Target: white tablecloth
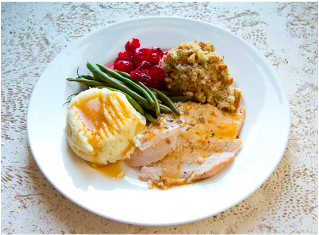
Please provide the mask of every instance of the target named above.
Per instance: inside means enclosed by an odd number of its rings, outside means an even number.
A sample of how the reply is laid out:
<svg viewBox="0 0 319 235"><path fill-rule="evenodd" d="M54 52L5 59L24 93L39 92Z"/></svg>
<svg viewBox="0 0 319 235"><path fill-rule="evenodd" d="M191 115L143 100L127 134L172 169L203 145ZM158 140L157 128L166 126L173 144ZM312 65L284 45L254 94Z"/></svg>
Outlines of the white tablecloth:
<svg viewBox="0 0 319 235"><path fill-rule="evenodd" d="M180 233L318 233L318 203L317 199L318 185L318 65L318 3L217 3L213 2L155 3L142 2L138 3L129 2L123 3L58 3L17 3L9 2L1 4L1 47L1 70L2 74L1 85L1 158L1 200L2 204L1 229L2 233ZM258 49L271 63L279 74L286 89L290 102L292 122L289 141L283 157L275 171L258 190L242 202L218 215L188 224L162 227L149 227L125 224L100 217L76 205L66 198L51 185L40 171L31 153L28 143L26 125L26 117L30 95L41 74L53 59L68 45L82 36L108 24L124 20L154 15L159 16L177 16L204 21L221 27L234 33L243 38Z"/></svg>

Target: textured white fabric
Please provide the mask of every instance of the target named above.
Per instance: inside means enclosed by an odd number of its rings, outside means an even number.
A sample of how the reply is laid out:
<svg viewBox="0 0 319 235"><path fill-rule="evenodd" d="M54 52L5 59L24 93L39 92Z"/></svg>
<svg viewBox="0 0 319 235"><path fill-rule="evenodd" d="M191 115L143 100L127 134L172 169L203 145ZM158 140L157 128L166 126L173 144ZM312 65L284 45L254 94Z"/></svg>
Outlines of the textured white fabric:
<svg viewBox="0 0 319 235"><path fill-rule="evenodd" d="M167 3L160 2L92 3L9 3L1 3L1 47L1 148L1 193L2 200L1 233L164 233L318 233L318 203L317 199L318 185L318 69L318 3L291 3L287 2L277 3L205 3L201 2ZM124 224L106 219L91 213L76 205L57 191L44 177L33 158L28 143L26 128L26 117L29 99L33 89L41 74L53 59L67 46L80 37L101 27L119 21L153 15L160 16L177 16L195 19L214 24L232 32L245 39L267 57L278 73L286 89L291 106L292 122L290 138L284 155L276 170L260 188L244 201L220 214L190 224L162 227L148 227Z"/></svg>

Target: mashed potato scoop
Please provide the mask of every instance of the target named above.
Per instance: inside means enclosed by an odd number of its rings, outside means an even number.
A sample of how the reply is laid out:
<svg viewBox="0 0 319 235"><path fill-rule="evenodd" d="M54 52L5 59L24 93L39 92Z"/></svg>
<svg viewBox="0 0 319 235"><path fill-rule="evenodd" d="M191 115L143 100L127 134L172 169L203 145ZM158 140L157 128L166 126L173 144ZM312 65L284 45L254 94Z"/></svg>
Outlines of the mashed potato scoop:
<svg viewBox="0 0 319 235"><path fill-rule="evenodd" d="M140 142L146 127L146 121L144 117L134 109L134 107L129 103L124 95L118 92L111 91L105 88L102 89L92 88L82 92L72 99L68 107L66 127L66 137L69 144L72 149L78 156L87 161L102 165L116 162L116 161L129 158L130 156L140 144Z"/></svg>

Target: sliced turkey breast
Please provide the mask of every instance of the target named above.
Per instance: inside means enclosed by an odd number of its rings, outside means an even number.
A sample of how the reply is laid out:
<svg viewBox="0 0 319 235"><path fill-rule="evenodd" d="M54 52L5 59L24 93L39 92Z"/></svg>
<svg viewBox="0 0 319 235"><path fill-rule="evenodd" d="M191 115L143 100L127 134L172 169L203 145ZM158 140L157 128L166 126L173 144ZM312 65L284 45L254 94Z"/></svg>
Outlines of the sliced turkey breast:
<svg viewBox="0 0 319 235"><path fill-rule="evenodd" d="M169 114L162 114L157 123L149 126L145 135L142 140L141 147L136 150L126 162L133 166L144 166L138 178L143 181L148 181L150 186L155 185L164 189L176 185L191 183L195 180L209 177L217 173L231 161L242 145L242 141L237 138L243 125L245 116L245 110L243 106L238 108L238 112L228 112L222 111L209 104L203 104L191 102L181 103L176 104L182 115L176 118Z"/></svg>

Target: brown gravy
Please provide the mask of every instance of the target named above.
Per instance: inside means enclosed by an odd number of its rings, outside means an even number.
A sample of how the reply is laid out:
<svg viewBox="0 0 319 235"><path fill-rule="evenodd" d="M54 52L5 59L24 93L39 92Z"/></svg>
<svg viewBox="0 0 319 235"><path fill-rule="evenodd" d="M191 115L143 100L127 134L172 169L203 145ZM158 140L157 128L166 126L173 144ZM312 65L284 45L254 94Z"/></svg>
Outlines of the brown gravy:
<svg viewBox="0 0 319 235"><path fill-rule="evenodd" d="M88 162L87 162L89 166L96 170L97 170L110 177L114 179L120 179L124 178L125 174L123 169L121 166L121 161L118 161L114 163L110 163L106 165L99 165L94 163Z"/></svg>
<svg viewBox="0 0 319 235"><path fill-rule="evenodd" d="M183 128L186 128L186 131L179 133L179 142L174 151L163 158L158 164L162 170L162 174L159 182L154 182L153 186L160 189L166 189L187 184L186 179L182 177L173 177L179 175L181 165L185 162L192 162L201 161L201 158L206 158L210 156L212 152L224 152L223 145L217 144L216 139L237 139L239 132L239 126L244 118L244 114L240 110L244 107L241 99L236 105L237 110L233 112L226 111L222 112L215 107L191 102L183 103L176 103L182 115L175 119L169 114L161 117L157 124L150 126L147 131L148 132L146 138L149 140L155 136L159 129L166 128L171 125L178 125Z"/></svg>
<svg viewBox="0 0 319 235"><path fill-rule="evenodd" d="M179 118L183 120L183 125L187 124L190 128L185 135L182 141L187 141L188 138L195 135L200 135L198 136L203 137L198 140L203 142L204 145L208 137L213 138L236 138L237 132L237 121L241 119L242 115L239 112L240 108L244 106L241 99L236 102L236 106L237 110L234 112L226 112L217 118L210 119L209 116L214 116L216 115L212 112L208 114L206 109L196 108L198 109L193 109L193 105L191 103L183 105L182 111L184 115ZM124 178L125 174L124 170L121 166L121 160L116 162L105 165L100 165L93 163L88 162L89 166L98 171L114 179L120 179ZM179 186L189 184L184 181L176 181L169 178L162 177L163 185L159 187L156 183L153 187L164 190L169 189L175 186ZM92 121L98 124L100 122L99 117L92 117L91 113L87 114L88 107L81 107L81 111ZM204 122L213 128L208 129L204 128L193 128L194 126L200 124L200 126ZM161 126L162 128L167 125L171 123L170 121L162 121ZM172 170L171 168L175 166L165 166L165 164L161 167L164 167L163 171L168 170ZM99 103L96 99L94 102L95 103L94 110L98 110ZM232 119L234 122L223 122L228 119ZM150 139L152 136L153 138L152 131L148 133ZM94 125L95 129L99 125ZM174 120L173 122L178 122L178 120ZM182 148L183 144L178 147ZM213 133L211 129L215 130ZM200 181L199 179L194 182ZM203 119L198 117L203 117ZM194 122L192 121L197 120Z"/></svg>

